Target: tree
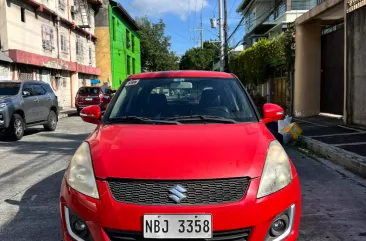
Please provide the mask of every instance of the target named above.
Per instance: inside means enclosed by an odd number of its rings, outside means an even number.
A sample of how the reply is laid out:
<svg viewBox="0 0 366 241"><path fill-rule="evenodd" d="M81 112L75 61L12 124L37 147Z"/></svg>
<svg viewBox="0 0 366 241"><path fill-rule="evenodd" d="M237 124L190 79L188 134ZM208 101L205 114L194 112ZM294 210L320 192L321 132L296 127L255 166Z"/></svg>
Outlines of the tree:
<svg viewBox="0 0 366 241"><path fill-rule="evenodd" d="M171 45L170 40L171 40L170 36L165 36L165 29L166 25L161 19L156 23L151 22L147 17L140 17L136 21L140 29L139 34L140 34L141 56L141 67L144 72L158 71L175 70L179 68L178 62L178 58L173 51L170 50Z"/></svg>
<svg viewBox="0 0 366 241"><path fill-rule="evenodd" d="M187 70L212 70L213 64L217 59L219 56L219 46L209 42L204 42L203 47L204 48L192 48L186 51L184 55L182 57L180 63L180 69Z"/></svg>

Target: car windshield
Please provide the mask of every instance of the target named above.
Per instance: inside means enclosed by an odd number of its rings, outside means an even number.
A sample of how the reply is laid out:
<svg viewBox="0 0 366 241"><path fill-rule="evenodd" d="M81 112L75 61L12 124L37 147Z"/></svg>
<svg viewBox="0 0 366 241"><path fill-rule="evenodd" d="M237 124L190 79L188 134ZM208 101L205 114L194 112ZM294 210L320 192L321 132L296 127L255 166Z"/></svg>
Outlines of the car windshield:
<svg viewBox="0 0 366 241"><path fill-rule="evenodd" d="M114 103L105 120L109 121L126 119L130 120L139 118L140 121L145 120L165 120L181 122L216 122L225 123L248 122L258 121L252 106L245 92L238 81L233 78L228 79L210 78L165 78L161 79L155 78L152 79L128 80L119 92Z"/></svg>
<svg viewBox="0 0 366 241"><path fill-rule="evenodd" d="M99 94L99 92L100 88L98 87L82 87L84 88L80 88L78 93L81 94Z"/></svg>
<svg viewBox="0 0 366 241"><path fill-rule="evenodd" d="M22 84L18 83L0 82L0 96L11 96L16 95L19 93L20 85Z"/></svg>

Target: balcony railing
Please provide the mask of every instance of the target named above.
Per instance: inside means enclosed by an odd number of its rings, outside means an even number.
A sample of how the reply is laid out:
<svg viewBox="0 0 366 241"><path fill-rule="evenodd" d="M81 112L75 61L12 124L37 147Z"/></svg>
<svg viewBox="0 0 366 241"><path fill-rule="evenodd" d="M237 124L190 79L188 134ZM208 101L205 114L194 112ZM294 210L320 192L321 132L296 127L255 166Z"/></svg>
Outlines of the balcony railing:
<svg viewBox="0 0 366 241"><path fill-rule="evenodd" d="M315 2L305 1L292 1L291 4L291 10L309 10L315 7ZM321 1L319 0L318 0L316 1Z"/></svg>
<svg viewBox="0 0 366 241"><path fill-rule="evenodd" d="M283 2L281 2L279 6L275 9L274 14L274 20L275 20L280 17L283 16L286 11L286 4L284 0Z"/></svg>

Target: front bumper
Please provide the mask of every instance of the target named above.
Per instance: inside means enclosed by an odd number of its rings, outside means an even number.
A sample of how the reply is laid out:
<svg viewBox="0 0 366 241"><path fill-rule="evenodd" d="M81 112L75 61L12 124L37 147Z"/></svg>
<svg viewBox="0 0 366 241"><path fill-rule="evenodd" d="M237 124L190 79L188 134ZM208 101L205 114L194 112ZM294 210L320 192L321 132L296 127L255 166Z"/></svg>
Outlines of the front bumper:
<svg viewBox="0 0 366 241"><path fill-rule="evenodd" d="M6 108L0 108L0 129L4 129L9 127L10 119L11 119L11 115L9 114L9 110L10 111L8 107L4 107Z"/></svg>
<svg viewBox="0 0 366 241"><path fill-rule="evenodd" d="M120 203L114 200L110 193L107 182L99 180L97 182L100 198L99 200L81 194L69 187L64 178L62 183L60 200L61 220L64 241L74 241L67 230L65 214L65 207L76 213L85 221L95 241L106 241L113 240L110 235L114 232L131 232L142 235L142 219L144 214L201 214L203 213L212 214L213 220L213 232L246 229L250 229L249 241L259 241L264 240L275 217L295 204L294 219L293 226L288 236L282 240L292 241L296 240L300 221L300 187L298 178L296 175L292 182L285 188L269 196L259 199L256 198L260 178L252 179L245 197L240 201L235 203L219 205L197 206L146 206Z"/></svg>

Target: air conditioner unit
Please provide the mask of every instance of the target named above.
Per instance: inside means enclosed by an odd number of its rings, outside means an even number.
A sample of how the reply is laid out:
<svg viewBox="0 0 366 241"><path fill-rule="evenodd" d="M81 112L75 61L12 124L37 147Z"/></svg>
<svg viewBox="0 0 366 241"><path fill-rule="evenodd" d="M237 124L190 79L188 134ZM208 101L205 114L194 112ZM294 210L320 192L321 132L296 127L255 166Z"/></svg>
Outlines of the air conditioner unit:
<svg viewBox="0 0 366 241"><path fill-rule="evenodd" d="M77 7L73 6L71 6L70 11L70 12L74 14L78 11Z"/></svg>

